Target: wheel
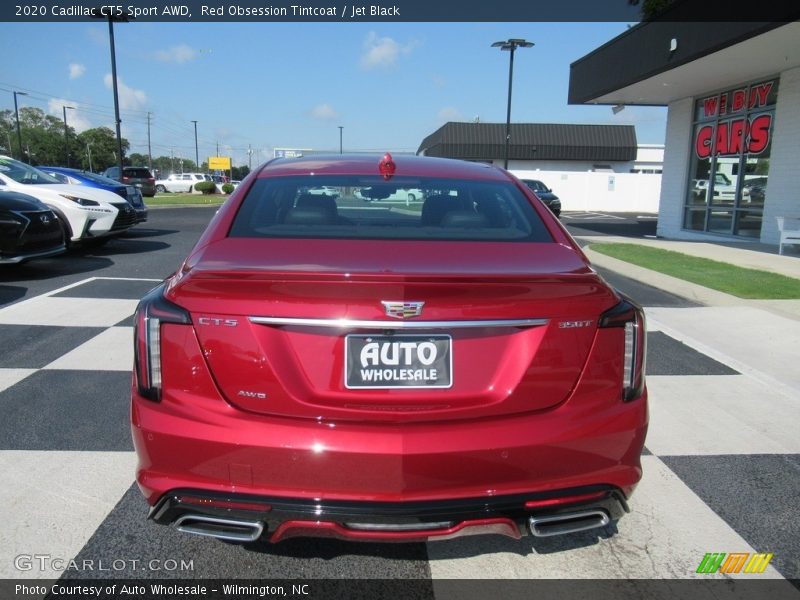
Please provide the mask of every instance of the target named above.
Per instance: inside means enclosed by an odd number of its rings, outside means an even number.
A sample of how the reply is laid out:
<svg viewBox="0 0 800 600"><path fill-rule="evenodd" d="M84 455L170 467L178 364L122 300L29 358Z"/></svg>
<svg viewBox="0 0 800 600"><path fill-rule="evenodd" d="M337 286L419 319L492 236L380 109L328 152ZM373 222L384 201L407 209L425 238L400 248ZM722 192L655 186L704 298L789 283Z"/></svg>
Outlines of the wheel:
<svg viewBox="0 0 800 600"><path fill-rule="evenodd" d="M157 193L164 193L167 191L164 185L157 185L156 188L155 187Z"/></svg>
<svg viewBox="0 0 800 600"><path fill-rule="evenodd" d="M408 195L408 201L411 202L415 202L416 200L416 198L414 194L412 193Z"/></svg>

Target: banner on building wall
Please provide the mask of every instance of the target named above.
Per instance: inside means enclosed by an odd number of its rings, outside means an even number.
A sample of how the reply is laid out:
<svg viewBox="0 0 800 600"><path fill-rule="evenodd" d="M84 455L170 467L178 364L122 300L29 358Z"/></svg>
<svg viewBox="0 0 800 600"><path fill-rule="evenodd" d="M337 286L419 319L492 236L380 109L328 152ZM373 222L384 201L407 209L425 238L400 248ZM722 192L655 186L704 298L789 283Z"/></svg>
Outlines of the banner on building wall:
<svg viewBox="0 0 800 600"><path fill-rule="evenodd" d="M702 99L699 103L702 108L702 119L719 119L716 123L712 122L698 126L694 141L696 156L702 160L714 156L737 156L743 152L754 155L762 154L769 146L773 117L772 113L751 114L751 112L767 106L770 102L770 93L775 85L774 80L759 84L734 90ZM723 118L731 114L729 119Z"/></svg>

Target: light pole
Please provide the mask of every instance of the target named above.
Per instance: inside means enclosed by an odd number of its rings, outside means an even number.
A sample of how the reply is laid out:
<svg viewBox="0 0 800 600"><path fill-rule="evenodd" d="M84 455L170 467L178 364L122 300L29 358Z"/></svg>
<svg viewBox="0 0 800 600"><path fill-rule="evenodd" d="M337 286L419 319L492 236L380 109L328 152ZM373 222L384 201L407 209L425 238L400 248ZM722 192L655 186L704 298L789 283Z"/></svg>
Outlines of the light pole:
<svg viewBox="0 0 800 600"><path fill-rule="evenodd" d="M121 134L121 122L119 110L118 85L117 79L113 22L116 19L109 14L108 19L110 47L112 75L112 82L114 102L115 118L117 145L117 158L119 173L119 180L122 181L123 175L123 150ZM117 17L118 20L128 20L123 17Z"/></svg>
<svg viewBox="0 0 800 600"><path fill-rule="evenodd" d="M344 153L343 152L343 146L342 142L343 138L343 126L338 126L339 131L340 135L340 154Z"/></svg>
<svg viewBox="0 0 800 600"><path fill-rule="evenodd" d="M199 171L200 169L199 156L197 136L197 120L192 120L194 121L190 121L194 124L195 150L196 150L196 167Z"/></svg>
<svg viewBox="0 0 800 600"><path fill-rule="evenodd" d="M533 47L534 43L521 39L511 38L505 41L499 41L492 44L491 47L497 47L504 51L510 51L508 93L506 131L504 159L504 168L508 169L510 139L511 105L513 73L514 52L518 47L527 48Z"/></svg>
<svg viewBox="0 0 800 600"><path fill-rule="evenodd" d="M75 109L75 107L63 105L62 104L64 127L65 153L65 164L68 169L70 166L69 157L68 134L68 129L66 113L66 109Z"/></svg>
<svg viewBox="0 0 800 600"><path fill-rule="evenodd" d="M18 111L18 107L17 96L19 95L23 96L27 96L28 94L24 92L13 91L14 100L14 104L18 142L20 157L20 159L24 159L24 156L22 148L22 144L21 131ZM11 151L10 147L8 151Z"/></svg>

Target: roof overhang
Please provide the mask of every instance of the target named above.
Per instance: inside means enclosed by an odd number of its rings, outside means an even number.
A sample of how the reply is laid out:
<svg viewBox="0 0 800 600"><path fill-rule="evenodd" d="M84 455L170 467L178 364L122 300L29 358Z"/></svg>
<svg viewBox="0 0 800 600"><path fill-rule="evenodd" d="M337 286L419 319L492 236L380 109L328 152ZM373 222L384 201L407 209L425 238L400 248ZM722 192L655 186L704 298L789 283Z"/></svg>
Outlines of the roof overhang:
<svg viewBox="0 0 800 600"><path fill-rule="evenodd" d="M800 23L741 23L647 22L633 28L571 65L569 100L570 104L649 105L666 105L676 100L699 95L777 74L787 69L800 66Z"/></svg>

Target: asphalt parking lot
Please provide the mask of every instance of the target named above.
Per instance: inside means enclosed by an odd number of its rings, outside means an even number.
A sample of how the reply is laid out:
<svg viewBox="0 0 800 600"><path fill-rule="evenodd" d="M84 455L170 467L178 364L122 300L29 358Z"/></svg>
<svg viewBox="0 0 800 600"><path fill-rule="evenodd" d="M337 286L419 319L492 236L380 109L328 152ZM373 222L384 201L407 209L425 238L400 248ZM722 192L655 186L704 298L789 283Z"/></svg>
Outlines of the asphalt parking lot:
<svg viewBox="0 0 800 600"><path fill-rule="evenodd" d="M632 513L609 528L560 538L513 540L491 536L425 544L357 544L327 540L296 539L274 546L236 546L205 538L189 536L146 521L147 506L133 482L135 463L127 422L131 358L132 313L139 296L177 268L214 213L214 208L152 209L149 222L99 249L85 250L0 270L0 402L4 417L0 423L0 465L6 477L0 501L7 508L7 525L0 533L0 577L57 577L63 573L56 568L20 570L16 556L36 553L82 561L124 560L122 569L69 571L69 578L130 577L333 579L350 578L421 580L480 578L636 578L649 579L724 578L694 572L706 552L772 552L775 556L762 578L800 578L800 529L796 520L800 483L796 423L800 421L797 402L726 359L725 348L708 347L694 337L691 325L681 325L686 315L705 318L707 308L608 271L603 273L613 284L645 306L651 323L647 367L651 397L651 427L643 460L644 479L631 501ZM562 218L575 235L648 235L655 230L655 219L583 213ZM147 566L153 559L191 565L191 569L163 570ZM436 596L435 585L425 583L418 592L425 597ZM770 397L771 414L759 404Z"/></svg>

